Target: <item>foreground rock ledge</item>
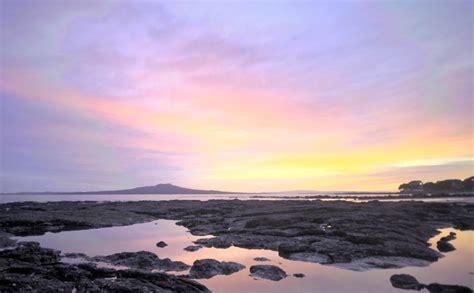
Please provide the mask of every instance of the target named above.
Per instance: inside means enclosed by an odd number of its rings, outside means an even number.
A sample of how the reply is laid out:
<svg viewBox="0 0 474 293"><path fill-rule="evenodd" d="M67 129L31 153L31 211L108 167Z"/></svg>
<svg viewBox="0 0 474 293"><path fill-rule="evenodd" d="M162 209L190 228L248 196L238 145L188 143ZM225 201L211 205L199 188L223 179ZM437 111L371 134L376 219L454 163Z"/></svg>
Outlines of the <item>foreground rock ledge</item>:
<svg viewBox="0 0 474 293"><path fill-rule="evenodd" d="M173 200L168 201L114 202L93 202L9 203L0 205L0 230L15 235L40 235L48 231L60 231L86 229L130 224L161 219L179 220L178 224L188 228L193 235L204 235L213 234L213 238L199 239L196 244L208 247L226 248L232 245L245 248L277 250L283 258L330 264L357 264L357 267L347 265L348 269L390 268L411 265L425 265L438 260L441 254L429 246L427 241L438 233L437 229L452 226L458 229L472 229L474 225L474 204L407 202L381 202L375 201L364 203L309 201L264 201L252 200L246 201L232 200L189 201Z"/></svg>
<svg viewBox="0 0 474 293"><path fill-rule="evenodd" d="M205 286L186 278L160 273L151 273L143 271L127 270L118 270L99 268L89 263L73 265L60 262L60 252L55 250L42 248L35 242L22 242L15 248L0 251L0 292L72 292L74 288L79 292L195 292L210 292Z"/></svg>

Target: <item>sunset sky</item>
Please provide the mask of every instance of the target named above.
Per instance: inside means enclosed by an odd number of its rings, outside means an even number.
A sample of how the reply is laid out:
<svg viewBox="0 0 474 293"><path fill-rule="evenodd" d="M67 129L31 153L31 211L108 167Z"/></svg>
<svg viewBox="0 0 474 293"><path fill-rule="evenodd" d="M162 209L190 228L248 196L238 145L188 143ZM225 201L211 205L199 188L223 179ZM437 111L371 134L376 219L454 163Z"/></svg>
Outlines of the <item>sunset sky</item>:
<svg viewBox="0 0 474 293"><path fill-rule="evenodd" d="M473 21L474 1L292 1L50 1L0 0L0 65L1 131L0 192L56 190L66 191L115 189L162 183L173 183L184 187L238 191L329 190L380 190L395 191L400 183L413 179L427 181L474 176L473 93Z"/></svg>

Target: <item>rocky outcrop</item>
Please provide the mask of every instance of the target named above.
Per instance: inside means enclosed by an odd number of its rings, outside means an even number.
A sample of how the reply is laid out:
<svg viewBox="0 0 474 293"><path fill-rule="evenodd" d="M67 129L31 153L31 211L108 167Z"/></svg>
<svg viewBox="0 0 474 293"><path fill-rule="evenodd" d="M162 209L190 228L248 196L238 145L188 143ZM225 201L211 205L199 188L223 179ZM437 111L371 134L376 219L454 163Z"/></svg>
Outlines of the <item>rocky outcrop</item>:
<svg viewBox="0 0 474 293"><path fill-rule="evenodd" d="M204 246L198 245L192 245L185 247L183 250L187 251L192 252L196 251L202 248Z"/></svg>
<svg viewBox="0 0 474 293"><path fill-rule="evenodd" d="M216 275L229 275L239 271L245 268L245 266L241 264L234 262L220 262L216 260L212 259L204 259L200 260L196 260L193 264L190 271L189 276L196 279L203 279L203 278L207 279L212 277Z"/></svg>
<svg viewBox="0 0 474 293"><path fill-rule="evenodd" d="M435 283L431 283L433 284L426 285L425 288L431 293L473 293L472 289L469 288L464 286L454 285L446 285Z"/></svg>
<svg viewBox="0 0 474 293"><path fill-rule="evenodd" d="M126 252L118 253L106 256L98 256L91 258L94 261L99 261L119 266L123 266L135 269L145 270L149 271L153 270L170 271L183 271L188 270L190 266L180 261L173 261L168 258L161 259L155 254L150 252L144 251L140 251L138 252Z"/></svg>
<svg viewBox="0 0 474 293"><path fill-rule="evenodd" d="M116 270L97 267L93 264L87 263L75 265L62 263L60 259L60 252L56 250L41 248L37 242L20 242L17 247L0 251L0 292L71 292L75 291L80 292L210 292L206 287L194 281L182 277L174 276L163 273L152 273L143 271L123 270Z"/></svg>
<svg viewBox="0 0 474 293"><path fill-rule="evenodd" d="M443 237L437 242L437 247L439 251L444 252L449 252L455 250L455 248L449 241L456 239L456 233L452 232L447 236Z"/></svg>
<svg viewBox="0 0 474 293"><path fill-rule="evenodd" d="M417 279L410 275L406 274L397 274L391 276L390 280L393 287L401 289L410 290L416 290L427 289L431 293L473 293L472 289L463 286L455 285L448 285L433 283L426 285L419 283Z"/></svg>
<svg viewBox="0 0 474 293"><path fill-rule="evenodd" d="M390 281L393 287L400 289L411 290L421 290L424 286L418 282L417 279L410 275L406 274L395 274L390 277Z"/></svg>
<svg viewBox="0 0 474 293"><path fill-rule="evenodd" d="M273 265L255 265L250 267L250 272L252 277L260 278L275 281L279 281L287 277L287 275L285 271L278 267Z"/></svg>
<svg viewBox="0 0 474 293"><path fill-rule="evenodd" d="M213 234L212 238L198 239L195 244L207 247L226 248L232 246L253 249L267 249L279 252L281 256L288 259L322 263L327 265L356 264L363 264L365 269L401 267L414 264L426 265L437 260L442 254L428 246L427 241L438 233L436 229L452 226L461 229L474 229L474 204L407 202L381 202L373 201L364 203L287 200L289 201L227 200L195 201L180 200L176 201L111 202L98 203L94 202L10 203L0 205L0 230L16 235L32 235L49 231L58 231L101 227L128 224L159 219L168 219L179 220L178 224L184 226L194 235L204 235Z"/></svg>

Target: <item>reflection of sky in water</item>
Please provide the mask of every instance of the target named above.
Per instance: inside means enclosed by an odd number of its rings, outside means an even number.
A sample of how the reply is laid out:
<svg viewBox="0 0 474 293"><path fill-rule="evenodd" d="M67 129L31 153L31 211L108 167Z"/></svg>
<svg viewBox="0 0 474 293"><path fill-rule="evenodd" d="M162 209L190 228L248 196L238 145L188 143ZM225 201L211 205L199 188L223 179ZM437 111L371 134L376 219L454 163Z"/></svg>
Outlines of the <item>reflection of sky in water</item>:
<svg viewBox="0 0 474 293"><path fill-rule="evenodd" d="M23 241L39 241L42 246L58 249L64 252L82 252L91 256L104 255L126 251L137 251L144 250L154 252L162 258L168 257L174 260L180 260L191 265L195 259L212 258L221 261L234 261L244 264L248 268L229 276L215 276L209 280L198 280L215 292L358 292L404 292L391 287L389 279L392 274L399 273L409 273L423 283L430 283L435 282L449 284L456 284L474 287L474 275L469 273L474 271L474 231L456 231L458 238L450 242L456 247L455 251L446 254L443 258L427 267L410 267L399 269L371 270L364 272L351 271L331 266L325 266L313 263L287 260L279 257L277 252L266 250L251 250L233 247L227 249L205 248L195 252L187 252L182 249L202 236L193 236L183 227L175 225L175 221L165 220L160 220L153 222L121 227L116 227L55 233L47 233L41 236L17 237ZM281 267L290 275L297 273L303 273L307 276L301 280L292 276L278 282L263 280L255 280L249 276L249 266L259 264L273 264ZM430 242L435 244L438 239L454 230L450 229L441 229L442 233L433 238ZM270 262L257 262L252 259L256 257L269 257ZM156 242L163 240L169 245L164 248L156 248Z"/></svg>
<svg viewBox="0 0 474 293"><path fill-rule="evenodd" d="M0 203L17 202L29 201L38 202L77 201L141 201L145 200L150 201L175 200L196 200L205 201L215 199L229 199L250 200L287 200L287 197L325 195L330 195L339 198L325 198L319 200L330 201L341 200L355 202L364 202L368 201L344 197L350 196L345 194L325 192L327 193L313 193L309 194L285 193L249 194L40 194L0 194ZM431 198L416 199L417 201L434 202L463 202L474 203L474 197L452 197L448 198ZM353 195L359 197L370 196L374 196L374 194L368 193L366 194L355 194ZM382 199L388 201L408 201L412 199ZM312 200L314 199L294 198L296 200ZM376 196L385 196L389 194L383 193ZM258 195L258 199L253 197Z"/></svg>

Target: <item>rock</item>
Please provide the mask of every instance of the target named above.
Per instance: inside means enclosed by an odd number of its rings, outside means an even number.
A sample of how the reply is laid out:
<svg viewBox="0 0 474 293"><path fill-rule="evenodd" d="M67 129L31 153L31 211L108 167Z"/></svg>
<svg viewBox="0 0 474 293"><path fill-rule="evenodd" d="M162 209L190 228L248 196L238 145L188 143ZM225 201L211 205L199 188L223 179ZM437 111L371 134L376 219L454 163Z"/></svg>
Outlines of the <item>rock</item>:
<svg viewBox="0 0 474 293"><path fill-rule="evenodd" d="M450 232L448 236L442 237L441 240L450 241L456 239L456 235L458 235L454 232Z"/></svg>
<svg viewBox="0 0 474 293"><path fill-rule="evenodd" d="M426 286L425 286L427 290L431 293L470 293L474 292L470 288L462 286L456 285L446 285L435 283L433 283Z"/></svg>
<svg viewBox="0 0 474 293"><path fill-rule="evenodd" d="M14 236L8 233L3 233L5 232L0 231L0 248L13 247L16 243L17 242L9 237Z"/></svg>
<svg viewBox="0 0 474 293"><path fill-rule="evenodd" d="M6 249L0 251L0 258L9 259L13 259L19 263L31 263L37 265L43 265L56 264L60 262L60 251L45 248L41 248L37 242L19 242L17 247L13 249Z"/></svg>
<svg viewBox="0 0 474 293"><path fill-rule="evenodd" d="M190 268L190 266L180 261L173 261L168 258L161 259L155 254L150 252L144 251L137 252L126 252L118 253L106 256L96 256L91 259L95 261L100 261L120 266L125 266L131 268L145 270L156 270L154 269L165 271L184 271Z"/></svg>
<svg viewBox="0 0 474 293"><path fill-rule="evenodd" d="M229 248L232 244L232 243L228 238L222 237L214 237L212 238L205 238L199 239L195 241L196 244L201 245L206 247L225 248Z"/></svg>
<svg viewBox="0 0 474 293"><path fill-rule="evenodd" d="M285 271L284 271L280 268L276 266L270 265L255 265L250 267L250 272L252 277L254 277L271 280L274 281L278 281L287 277L287 275Z"/></svg>
<svg viewBox="0 0 474 293"><path fill-rule="evenodd" d="M85 263L74 265L59 262L60 251L42 248L36 242L20 242L16 248L0 251L0 292L72 292L76 291L81 292L210 292L206 287L194 281L182 277L169 275L164 273L153 273L141 271L125 270L117 270L105 268L100 268L91 263Z"/></svg>
<svg viewBox="0 0 474 293"><path fill-rule="evenodd" d="M256 261L263 262L270 261L270 259L263 257L257 257L253 259Z"/></svg>
<svg viewBox="0 0 474 293"><path fill-rule="evenodd" d="M455 248L449 241L456 239L456 233L453 232L449 232L451 233L447 236L440 238L440 239L437 243L437 247L439 251L444 252L449 252L455 250Z"/></svg>
<svg viewBox="0 0 474 293"><path fill-rule="evenodd" d="M196 279L206 278L207 279L212 277L216 275L229 275L233 273L237 272L245 268L245 266L241 264L233 262L220 262L216 260L212 259L202 259L200 260L196 260L193 264L191 268L189 276Z"/></svg>
<svg viewBox="0 0 474 293"><path fill-rule="evenodd" d="M158 241L160 242L156 243L156 246L160 248L162 248L168 246L168 244L163 241Z"/></svg>
<svg viewBox="0 0 474 293"><path fill-rule="evenodd" d="M198 250L202 248L204 246L198 245L191 245L184 248L185 251L193 252Z"/></svg>
<svg viewBox="0 0 474 293"><path fill-rule="evenodd" d="M150 221L162 218L179 220L178 224L186 228L194 235L213 235L212 238L200 239L194 244L206 247L226 248L232 246L253 249L266 249L276 251L285 258L335 265L354 263L362 259L399 259L404 258L430 263L438 260L441 254L426 243L442 225L450 224L462 229L474 229L473 204L418 202L420 201L394 202L372 201L363 203L293 200L270 201L252 200L213 200L207 201L179 200L181 201L105 202L55 202L45 203L23 202L0 204L0 230L16 236L29 235L40 235L50 231L64 231L126 225ZM371 260L367 267L395 267L393 262Z"/></svg>
<svg viewBox="0 0 474 293"><path fill-rule="evenodd" d="M424 286L418 282L413 276L406 274L395 274L390 277L390 281L393 287L400 289L411 290L421 290Z"/></svg>
<svg viewBox="0 0 474 293"><path fill-rule="evenodd" d="M299 278L304 278L305 276L305 274L301 273L297 273L293 274L294 277Z"/></svg>
<svg viewBox="0 0 474 293"><path fill-rule="evenodd" d="M92 258L83 253L64 253L62 256L62 257L76 259L78 258L83 259L88 261L92 261Z"/></svg>
<svg viewBox="0 0 474 293"><path fill-rule="evenodd" d="M437 247L439 251L443 252L447 252L454 251L455 249L455 247L450 243L446 241L441 240L437 242Z"/></svg>

